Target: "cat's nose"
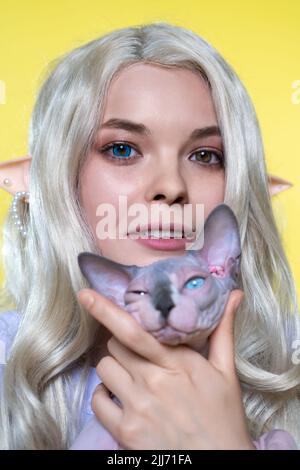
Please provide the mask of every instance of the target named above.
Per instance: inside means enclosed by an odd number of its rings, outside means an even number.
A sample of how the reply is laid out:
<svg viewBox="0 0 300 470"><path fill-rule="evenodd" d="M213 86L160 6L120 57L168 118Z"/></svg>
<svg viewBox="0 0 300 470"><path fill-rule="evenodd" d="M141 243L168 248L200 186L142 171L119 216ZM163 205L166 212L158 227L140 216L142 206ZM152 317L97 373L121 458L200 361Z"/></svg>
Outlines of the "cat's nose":
<svg viewBox="0 0 300 470"><path fill-rule="evenodd" d="M155 304L155 308L160 311L163 317L164 318L166 319L168 317L169 313L175 305L170 297L166 296L165 298L161 299L161 301Z"/></svg>

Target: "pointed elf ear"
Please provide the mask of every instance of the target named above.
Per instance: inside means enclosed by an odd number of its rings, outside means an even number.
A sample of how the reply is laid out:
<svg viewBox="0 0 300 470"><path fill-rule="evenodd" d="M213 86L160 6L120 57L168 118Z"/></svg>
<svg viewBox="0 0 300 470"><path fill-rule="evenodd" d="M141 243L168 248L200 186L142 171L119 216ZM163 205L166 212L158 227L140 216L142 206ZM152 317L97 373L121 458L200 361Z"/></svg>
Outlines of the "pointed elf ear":
<svg viewBox="0 0 300 470"><path fill-rule="evenodd" d="M29 192L29 171L32 158L29 154L24 157L18 158L19 159L10 160L0 163L0 187L13 195L17 192L22 191ZM271 196L273 196L293 186L292 183L279 177L268 174L269 191Z"/></svg>
<svg viewBox="0 0 300 470"><path fill-rule="evenodd" d="M270 195L271 197L293 186L293 184L292 183L277 176L272 175L268 173L268 179L269 189Z"/></svg>
<svg viewBox="0 0 300 470"><path fill-rule="evenodd" d="M24 191L29 192L29 175L30 165L32 158L29 154L25 156L17 159L5 161L0 163L0 188L4 189L13 195L20 191Z"/></svg>

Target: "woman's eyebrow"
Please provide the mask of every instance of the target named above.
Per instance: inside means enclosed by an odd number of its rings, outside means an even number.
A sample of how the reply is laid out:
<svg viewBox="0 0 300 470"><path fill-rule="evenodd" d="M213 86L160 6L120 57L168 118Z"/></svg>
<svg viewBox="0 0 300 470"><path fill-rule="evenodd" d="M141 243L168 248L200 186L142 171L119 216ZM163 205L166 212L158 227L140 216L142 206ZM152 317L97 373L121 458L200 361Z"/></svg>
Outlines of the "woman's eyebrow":
<svg viewBox="0 0 300 470"><path fill-rule="evenodd" d="M151 135L151 131L143 124L124 119L111 118L100 126L100 130L104 128L114 128L123 129L135 133L143 135ZM208 126L201 128L193 130L188 139L189 140L211 136L221 136L220 127L213 125L212 126Z"/></svg>

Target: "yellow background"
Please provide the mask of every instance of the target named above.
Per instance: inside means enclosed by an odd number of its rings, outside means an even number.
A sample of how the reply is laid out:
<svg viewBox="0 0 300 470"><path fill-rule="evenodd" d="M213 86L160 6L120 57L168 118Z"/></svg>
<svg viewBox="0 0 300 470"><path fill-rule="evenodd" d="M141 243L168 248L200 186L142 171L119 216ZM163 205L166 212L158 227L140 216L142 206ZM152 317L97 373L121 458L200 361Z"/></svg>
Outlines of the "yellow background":
<svg viewBox="0 0 300 470"><path fill-rule="evenodd" d="M37 88L42 73L48 62L64 52L116 28L159 20L166 21L192 29L218 49L224 57L234 68L245 85L254 102L263 134L268 171L292 182L294 186L273 199L273 206L288 259L295 277L298 291L300 287L300 250L298 245L300 230L300 138L300 91L293 104L292 96L296 90L291 85L300 78L300 0L272 1L250 0L246 1L156 0L145 2L138 0L111 0L107 1L69 0L40 1L36 0L0 0L0 81L5 82L5 103L0 104L0 162L27 154L28 124ZM0 226L11 201L10 194L0 188ZM0 281L4 274L0 269Z"/></svg>

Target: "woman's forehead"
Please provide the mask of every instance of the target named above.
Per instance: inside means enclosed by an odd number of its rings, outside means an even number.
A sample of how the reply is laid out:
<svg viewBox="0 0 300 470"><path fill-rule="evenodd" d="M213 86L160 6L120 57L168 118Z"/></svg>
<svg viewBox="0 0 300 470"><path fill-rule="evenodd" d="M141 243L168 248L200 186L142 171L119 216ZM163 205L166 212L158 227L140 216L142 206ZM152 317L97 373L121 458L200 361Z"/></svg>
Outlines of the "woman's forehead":
<svg viewBox="0 0 300 470"><path fill-rule="evenodd" d="M141 124L139 133L149 134L158 126L160 130L163 123L166 128L170 127L184 130L188 133L195 128L210 125L217 125L217 119L210 91L200 75L186 69L167 69L147 64L134 64L120 72L117 78L111 84L108 91L99 130L115 127L105 125L109 121L118 119L127 120Z"/></svg>

